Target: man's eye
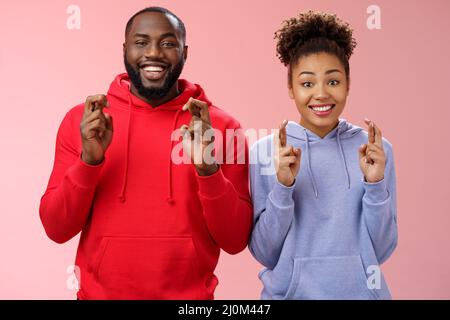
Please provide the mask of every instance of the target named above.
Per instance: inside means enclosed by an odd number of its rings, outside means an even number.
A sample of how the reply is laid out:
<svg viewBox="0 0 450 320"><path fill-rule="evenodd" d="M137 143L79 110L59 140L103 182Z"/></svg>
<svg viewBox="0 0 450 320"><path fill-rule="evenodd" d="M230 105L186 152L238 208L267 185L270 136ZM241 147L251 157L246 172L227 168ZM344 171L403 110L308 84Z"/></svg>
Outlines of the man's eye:
<svg viewBox="0 0 450 320"><path fill-rule="evenodd" d="M139 41L135 43L137 44L135 45L141 46L145 46L147 43L143 41Z"/></svg>
<svg viewBox="0 0 450 320"><path fill-rule="evenodd" d="M175 47L175 44L171 42L163 42L161 45L164 47Z"/></svg>
<svg viewBox="0 0 450 320"><path fill-rule="evenodd" d="M300 84L302 85L302 86L307 88L312 87L312 83L310 82L304 82Z"/></svg>
<svg viewBox="0 0 450 320"><path fill-rule="evenodd" d="M330 83L329 84L333 86L337 86L340 82L337 80L332 80L328 82Z"/></svg>

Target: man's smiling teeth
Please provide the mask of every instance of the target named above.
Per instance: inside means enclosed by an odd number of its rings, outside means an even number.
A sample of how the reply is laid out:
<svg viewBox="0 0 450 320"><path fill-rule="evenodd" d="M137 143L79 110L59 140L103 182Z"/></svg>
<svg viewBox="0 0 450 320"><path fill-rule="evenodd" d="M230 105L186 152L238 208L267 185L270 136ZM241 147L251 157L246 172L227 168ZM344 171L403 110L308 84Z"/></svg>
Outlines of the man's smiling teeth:
<svg viewBox="0 0 450 320"><path fill-rule="evenodd" d="M329 105L325 106L322 106L318 107L314 106L310 106L310 108L311 108L315 111L322 112L330 110L333 106L334 105Z"/></svg>
<svg viewBox="0 0 450 320"><path fill-rule="evenodd" d="M144 71L155 72L161 72L165 69L159 66L148 66L143 68Z"/></svg>

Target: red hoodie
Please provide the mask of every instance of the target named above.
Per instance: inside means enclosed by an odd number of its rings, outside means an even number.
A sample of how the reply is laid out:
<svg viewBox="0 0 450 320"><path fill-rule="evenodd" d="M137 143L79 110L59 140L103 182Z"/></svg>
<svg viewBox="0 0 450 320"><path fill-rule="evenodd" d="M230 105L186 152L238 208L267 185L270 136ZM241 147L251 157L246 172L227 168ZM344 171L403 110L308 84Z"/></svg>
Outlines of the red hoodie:
<svg viewBox="0 0 450 320"><path fill-rule="evenodd" d="M81 161L81 147L80 126L84 105L80 104L69 111L61 123L57 136L54 167L45 193L41 198L40 217L48 237L58 243L64 243L82 231L76 258L80 288L77 295L79 299L212 299L218 280L213 273L218 261L220 248L233 255L246 247L252 223L252 208L248 188L248 164L221 164L219 170L211 176L202 177L198 175L193 164L174 164L171 160L171 151L176 142L171 141L171 133L185 124L189 124L191 117L188 111L181 111L190 96L208 103L212 126L221 131L240 128L239 123L225 112L211 104L200 86L179 79L180 96L155 108L130 93L128 74L121 74L112 82L107 97L111 108L103 110L112 115L114 126L113 139L105 155L105 159L100 165L91 166ZM247 145L245 151L247 160Z"/></svg>

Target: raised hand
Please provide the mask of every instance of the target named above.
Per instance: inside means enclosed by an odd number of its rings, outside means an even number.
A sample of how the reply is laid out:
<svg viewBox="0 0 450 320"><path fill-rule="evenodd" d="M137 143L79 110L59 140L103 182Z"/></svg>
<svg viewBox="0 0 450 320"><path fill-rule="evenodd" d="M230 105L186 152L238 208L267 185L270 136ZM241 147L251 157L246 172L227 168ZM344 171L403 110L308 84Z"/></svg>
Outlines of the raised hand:
<svg viewBox="0 0 450 320"><path fill-rule="evenodd" d="M382 139L382 135L381 131L372 121L365 119L365 122L368 126L368 143L360 146L359 151L360 167L364 176L366 181L371 183L375 183L380 181L384 179L384 175L386 160L385 153L383 148Z"/></svg>
<svg viewBox="0 0 450 320"><path fill-rule="evenodd" d="M183 149L191 159L194 164L199 175L206 176L213 174L219 169L212 154L212 150L214 149L214 131L212 127L207 103L196 99L190 98L188 102L183 107L184 111L188 110L191 115L191 120L189 126L184 125L180 128L183 134Z"/></svg>
<svg viewBox="0 0 450 320"><path fill-rule="evenodd" d="M103 112L103 107L108 107L108 103L105 95L95 95L87 97L83 115L80 125L81 136L82 140L82 153L81 157L84 162L91 165L95 165L100 163L104 160L104 155L112 140L113 134L113 128L112 117L108 114Z"/></svg>
<svg viewBox="0 0 450 320"><path fill-rule="evenodd" d="M278 136L274 136L274 149L275 165L277 177L278 181L282 184L288 187L293 185L294 182L300 168L301 152L301 148L295 148L291 145L287 145L286 126L288 121L284 120L280 126Z"/></svg>

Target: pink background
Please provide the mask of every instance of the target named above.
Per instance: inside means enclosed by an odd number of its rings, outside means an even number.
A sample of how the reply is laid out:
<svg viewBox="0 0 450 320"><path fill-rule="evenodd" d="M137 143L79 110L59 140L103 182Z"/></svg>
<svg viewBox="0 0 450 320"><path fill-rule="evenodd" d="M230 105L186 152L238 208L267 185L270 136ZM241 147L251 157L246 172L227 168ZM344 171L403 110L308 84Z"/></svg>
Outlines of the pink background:
<svg viewBox="0 0 450 320"><path fill-rule="evenodd" d="M38 216L39 200L45 189L53 162L56 131L65 113L73 106L85 100L86 95L105 93L115 75L123 71L122 46L125 23L133 13L149 5L166 6L180 16L187 25L189 56L183 76L203 86L211 100L240 120L244 128L276 128L282 119L298 120L296 109L287 94L285 69L276 59L273 35L283 20L307 9L317 9L335 13L353 26L358 45L351 61L351 92L344 116L350 121L362 126L364 117L372 119L382 128L384 135L394 144L398 181L398 207L399 241L397 249L383 268L395 299L450 299L450 211L449 190L450 172L448 167L450 127L449 123L450 109L447 101L450 90L450 47L448 37L450 30L450 2L443 0L306 1L294 0L236 1L132 1L104 0L99 1L75 0L18 1L2 0L0 4L0 86L2 123L0 127L0 196L0 299L74 299L76 293L65 286L69 275L66 270L74 261L79 236L63 245L54 244L46 236ZM260 266L246 250L235 257L222 253L217 272L220 282L216 292L217 299L258 299L261 288L257 275ZM81 30L66 29L67 8L71 3L81 7ZM369 30L366 25L368 6L373 4L381 7L381 30Z"/></svg>

